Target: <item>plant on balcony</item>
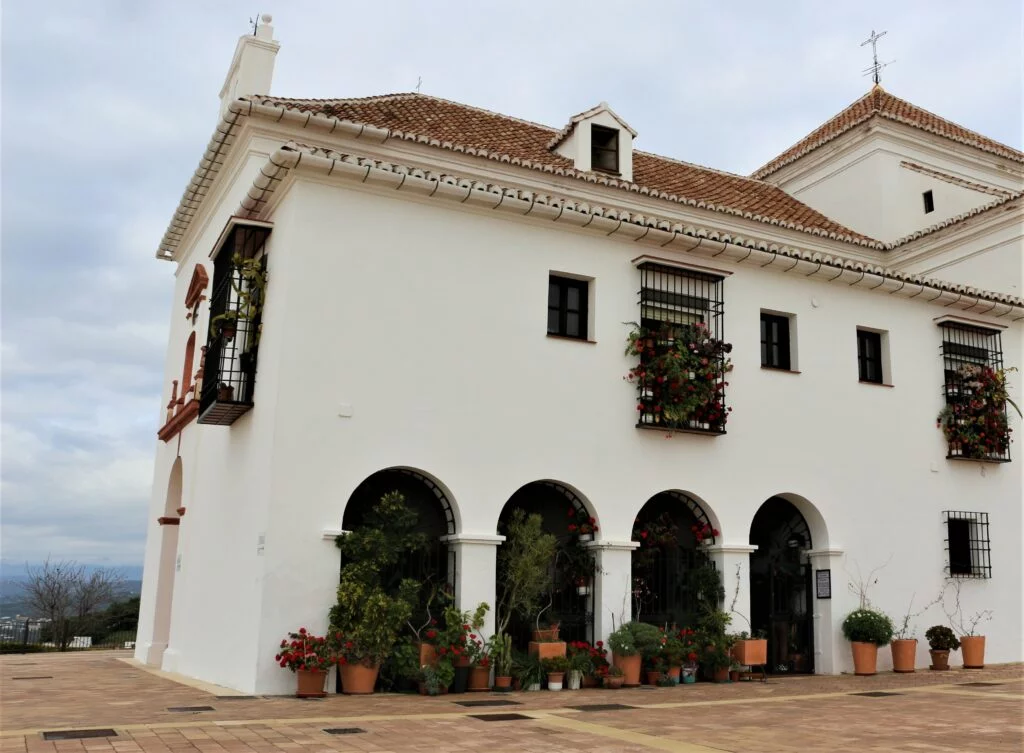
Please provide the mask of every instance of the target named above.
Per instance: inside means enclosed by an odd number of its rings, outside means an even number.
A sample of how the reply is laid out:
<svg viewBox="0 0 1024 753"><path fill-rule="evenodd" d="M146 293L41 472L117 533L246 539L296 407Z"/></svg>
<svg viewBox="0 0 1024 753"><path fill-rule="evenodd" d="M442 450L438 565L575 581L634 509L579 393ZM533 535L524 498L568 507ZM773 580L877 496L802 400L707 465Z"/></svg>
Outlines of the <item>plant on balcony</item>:
<svg viewBox="0 0 1024 753"><path fill-rule="evenodd" d="M951 455L965 458L982 459L1006 454L1011 441L1006 406L1010 404L1020 416L1022 411L1008 395L1007 374L1017 369L994 369L990 367L967 365L957 371L956 398L942 409L937 418L937 425L942 431L949 445Z"/></svg>
<svg viewBox="0 0 1024 753"><path fill-rule="evenodd" d="M237 253L232 257L231 286L236 299L231 309L212 317L210 324L211 337L229 340L234 339L239 321L254 323L261 316L267 280L267 273L263 266L262 259L244 258ZM255 351L259 341L260 329L258 325L251 333L245 352Z"/></svg>
<svg viewBox="0 0 1024 753"><path fill-rule="evenodd" d="M654 425L666 428L702 428L712 431L723 431L731 408L724 406L725 374L733 368L727 356L732 350L731 345L713 337L703 322L678 325L662 322L658 328L650 328L634 323L628 338L625 354L639 357L639 363L628 371L626 380L637 385L639 399L637 409L642 415L642 421L648 417Z"/></svg>

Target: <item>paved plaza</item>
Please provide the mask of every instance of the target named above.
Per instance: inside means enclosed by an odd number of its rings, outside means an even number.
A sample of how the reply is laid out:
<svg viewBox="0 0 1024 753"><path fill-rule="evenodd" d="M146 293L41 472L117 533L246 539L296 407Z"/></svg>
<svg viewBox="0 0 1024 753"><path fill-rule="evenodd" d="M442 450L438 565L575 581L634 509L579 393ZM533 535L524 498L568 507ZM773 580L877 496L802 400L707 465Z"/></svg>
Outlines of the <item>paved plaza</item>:
<svg viewBox="0 0 1024 753"><path fill-rule="evenodd" d="M1024 748L1024 665L1005 665L980 671L920 672L910 675L881 674L874 677L794 677L721 685L702 683L681 687L631 690L448 695L433 699L399 694L302 700L288 697L250 697L139 667L126 653L86 652L66 655L45 654L0 656L0 753L244 753L326 753L330 751L452 751L512 751L673 752L878 751L1021 752ZM106 728L116 735L48 742L43 732ZM479 701L504 702L515 705L467 707L459 704ZM613 703L627 708L600 708Z"/></svg>

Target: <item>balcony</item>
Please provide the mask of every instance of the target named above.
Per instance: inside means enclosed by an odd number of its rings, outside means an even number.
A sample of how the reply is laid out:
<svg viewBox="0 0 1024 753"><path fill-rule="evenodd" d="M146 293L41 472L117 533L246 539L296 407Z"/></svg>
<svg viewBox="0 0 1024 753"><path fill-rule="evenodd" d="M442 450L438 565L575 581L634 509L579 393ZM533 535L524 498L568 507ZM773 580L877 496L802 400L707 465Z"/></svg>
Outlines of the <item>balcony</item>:
<svg viewBox="0 0 1024 753"><path fill-rule="evenodd" d="M214 283L210 309L210 329L205 361L205 376L200 397L198 423L214 425L231 425L253 407L263 300L267 281L264 248L270 229L266 224L232 220L224 232L214 254Z"/></svg>

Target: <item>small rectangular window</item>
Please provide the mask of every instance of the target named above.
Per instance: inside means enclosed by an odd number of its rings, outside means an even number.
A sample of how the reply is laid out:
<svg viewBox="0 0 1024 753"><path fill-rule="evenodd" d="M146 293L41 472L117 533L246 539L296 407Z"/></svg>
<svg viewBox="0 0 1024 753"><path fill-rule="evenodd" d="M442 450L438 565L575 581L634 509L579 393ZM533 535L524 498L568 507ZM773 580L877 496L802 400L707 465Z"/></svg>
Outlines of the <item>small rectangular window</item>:
<svg viewBox="0 0 1024 753"><path fill-rule="evenodd" d="M859 376L859 381L879 384L883 383L882 337L881 333L862 329L857 329L857 340Z"/></svg>
<svg viewBox="0 0 1024 753"><path fill-rule="evenodd" d="M991 570L989 528L988 514L962 511L947 511L943 513L947 530L946 547L948 556L947 571L950 577L991 578Z"/></svg>
<svg viewBox="0 0 1024 753"><path fill-rule="evenodd" d="M930 190L923 192L924 211L926 214L934 211L934 201L933 192Z"/></svg>
<svg viewBox="0 0 1024 753"><path fill-rule="evenodd" d="M591 124L591 169L604 172L619 173L618 148L618 130L593 124Z"/></svg>
<svg viewBox="0 0 1024 753"><path fill-rule="evenodd" d="M551 274L549 278L548 313L547 334L583 339L587 339L588 305L588 281L563 277Z"/></svg>
<svg viewBox="0 0 1024 753"><path fill-rule="evenodd" d="M790 331L790 318L785 316L766 313L762 312L760 316L761 358L762 367L786 370L791 370Z"/></svg>

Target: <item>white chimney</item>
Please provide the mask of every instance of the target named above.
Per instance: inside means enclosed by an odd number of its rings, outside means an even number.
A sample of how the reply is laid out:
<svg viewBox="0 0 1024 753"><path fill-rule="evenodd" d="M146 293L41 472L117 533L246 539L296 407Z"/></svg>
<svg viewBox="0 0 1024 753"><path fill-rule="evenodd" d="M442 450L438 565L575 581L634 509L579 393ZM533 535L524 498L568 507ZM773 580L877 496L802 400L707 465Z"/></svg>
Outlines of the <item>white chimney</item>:
<svg viewBox="0 0 1024 753"><path fill-rule="evenodd" d="M240 37L227 75L219 95L221 100L221 116L225 114L230 103L241 97L257 94L269 94L272 82L275 58L281 44L273 39L272 15L264 14L259 20L254 33Z"/></svg>

